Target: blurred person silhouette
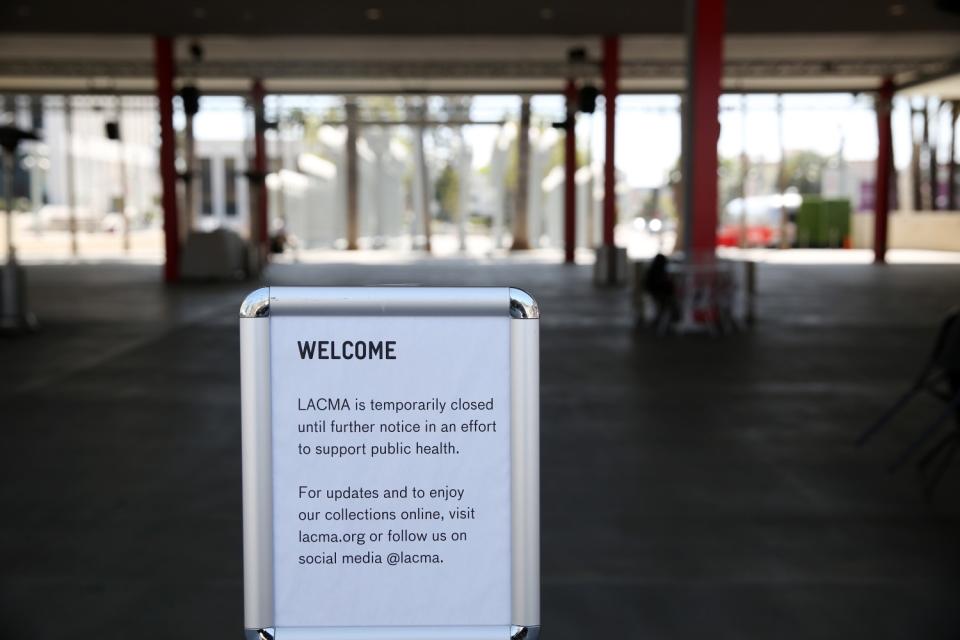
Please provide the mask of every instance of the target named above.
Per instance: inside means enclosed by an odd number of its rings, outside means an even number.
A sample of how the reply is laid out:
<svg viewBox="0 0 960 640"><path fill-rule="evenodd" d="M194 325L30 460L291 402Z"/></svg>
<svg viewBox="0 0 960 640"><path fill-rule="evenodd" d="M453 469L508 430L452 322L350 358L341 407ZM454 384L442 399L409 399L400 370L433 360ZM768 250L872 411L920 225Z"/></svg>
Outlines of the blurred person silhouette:
<svg viewBox="0 0 960 640"><path fill-rule="evenodd" d="M679 309L676 294L676 287L669 271L669 260L664 254L658 253L651 262L644 276L643 289L653 300L656 306L656 313L651 325L659 335L665 333L669 327L679 316Z"/></svg>

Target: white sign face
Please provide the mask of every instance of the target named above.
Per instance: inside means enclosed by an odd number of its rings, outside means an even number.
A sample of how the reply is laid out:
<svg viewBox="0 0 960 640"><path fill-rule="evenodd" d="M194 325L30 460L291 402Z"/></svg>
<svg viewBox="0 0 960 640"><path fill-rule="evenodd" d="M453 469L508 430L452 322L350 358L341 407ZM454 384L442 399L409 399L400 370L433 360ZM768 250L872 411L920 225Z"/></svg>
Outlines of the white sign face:
<svg viewBox="0 0 960 640"><path fill-rule="evenodd" d="M282 316L271 318L271 354L275 616L277 627L509 625L511 597L510 384L510 320L505 317L320 317Z"/></svg>

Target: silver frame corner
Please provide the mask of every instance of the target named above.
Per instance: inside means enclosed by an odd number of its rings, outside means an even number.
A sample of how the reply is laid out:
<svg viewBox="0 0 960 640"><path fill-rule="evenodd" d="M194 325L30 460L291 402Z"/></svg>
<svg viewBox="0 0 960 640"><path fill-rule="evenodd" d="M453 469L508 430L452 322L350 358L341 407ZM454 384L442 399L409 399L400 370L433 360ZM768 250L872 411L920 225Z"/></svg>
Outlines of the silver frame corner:
<svg viewBox="0 0 960 640"><path fill-rule="evenodd" d="M256 318L269 317L270 313L270 287L262 287L251 292L244 300L241 305L239 313L239 318Z"/></svg>
<svg viewBox="0 0 960 640"><path fill-rule="evenodd" d="M540 312L538 303L535 298L523 289L510 287L509 289L510 307L510 316L514 319L539 319Z"/></svg>
<svg viewBox="0 0 960 640"><path fill-rule="evenodd" d="M510 632L510 640L538 640L540 635L540 626L528 626L512 625Z"/></svg>

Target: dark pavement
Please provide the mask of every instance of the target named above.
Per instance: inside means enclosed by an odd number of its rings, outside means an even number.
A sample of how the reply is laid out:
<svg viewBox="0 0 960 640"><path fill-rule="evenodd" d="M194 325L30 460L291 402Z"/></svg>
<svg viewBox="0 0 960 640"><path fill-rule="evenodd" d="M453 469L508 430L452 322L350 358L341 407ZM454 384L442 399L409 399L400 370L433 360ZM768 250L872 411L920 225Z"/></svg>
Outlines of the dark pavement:
<svg viewBox="0 0 960 640"><path fill-rule="evenodd" d="M913 468L889 476L884 466L938 408L932 400L917 401L892 428L862 450L850 442L908 383L925 358L941 316L960 299L960 266L759 266L759 323L753 331L724 338L698 336L659 338L634 329L627 292L592 288L587 267L446 260L395 265L277 265L268 276L274 284L484 284L521 286L537 296L542 310L543 629L545 639L604 638L960 638L960 457L931 502L925 501ZM38 334L0 341L0 638L239 638L242 630L238 306L251 285L162 286L155 266L103 265L29 267L32 303L44 326Z"/></svg>

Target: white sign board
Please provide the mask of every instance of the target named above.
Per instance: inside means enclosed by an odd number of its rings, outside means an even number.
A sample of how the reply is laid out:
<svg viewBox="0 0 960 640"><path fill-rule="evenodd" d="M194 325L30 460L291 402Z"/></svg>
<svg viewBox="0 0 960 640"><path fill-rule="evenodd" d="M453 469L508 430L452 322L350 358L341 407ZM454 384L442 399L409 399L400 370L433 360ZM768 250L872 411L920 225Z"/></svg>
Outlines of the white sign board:
<svg viewBox="0 0 960 640"><path fill-rule="evenodd" d="M369 288L365 289L275 288L252 293L241 313L244 410L244 498L246 625L249 633L278 637L328 637L348 629L352 638L422 637L426 629L461 638L533 637L539 626L538 575L537 327L535 302L518 289Z"/></svg>

